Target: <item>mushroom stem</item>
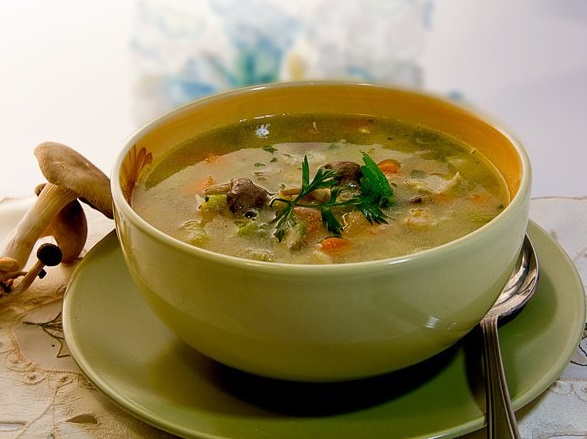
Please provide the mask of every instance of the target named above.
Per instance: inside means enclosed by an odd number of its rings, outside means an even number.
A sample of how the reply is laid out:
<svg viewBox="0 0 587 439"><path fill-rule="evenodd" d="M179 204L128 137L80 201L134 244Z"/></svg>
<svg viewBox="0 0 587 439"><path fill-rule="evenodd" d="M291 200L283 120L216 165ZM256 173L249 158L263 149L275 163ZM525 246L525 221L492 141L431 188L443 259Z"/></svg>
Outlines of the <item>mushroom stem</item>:
<svg viewBox="0 0 587 439"><path fill-rule="evenodd" d="M80 255L86 243L88 231L87 220L83 208L78 200L76 199L64 207L55 218L50 225L48 229L44 231L44 235L49 235L53 237L63 254L62 263L69 263L74 262Z"/></svg>
<svg viewBox="0 0 587 439"><path fill-rule="evenodd" d="M313 191L309 194L309 197L319 202L325 202L329 200L331 192L330 189L325 188L321 188ZM279 194L280 197L291 197L296 196L300 194L302 190L300 186L291 186L293 187L288 187L280 189Z"/></svg>
<svg viewBox="0 0 587 439"><path fill-rule="evenodd" d="M77 194L71 190L55 185L51 183L47 183L39 195L32 207L26 212L24 217L21 219L9 240L1 256L14 259L18 264L18 268L10 272L0 271L0 282L13 276L10 276L24 267L36 242L57 214L68 204L77 198Z"/></svg>
<svg viewBox="0 0 587 439"><path fill-rule="evenodd" d="M0 257L0 272L17 272L19 269L19 265L17 261L12 258L8 257Z"/></svg>
<svg viewBox="0 0 587 439"><path fill-rule="evenodd" d="M87 221L84 210L77 198L64 207L45 230L41 236L53 236L57 244L60 248L63 254L62 262L66 263L70 263L74 261L78 258L84 247L87 239L88 230L87 225ZM35 194L38 196L46 184L42 183L35 188Z"/></svg>
<svg viewBox="0 0 587 439"><path fill-rule="evenodd" d="M59 247L53 244L46 243L41 245L37 251L37 260L31 269L25 274L16 287L12 290L11 294L17 294L23 292L30 287L30 286L37 277L44 277L44 266L54 266L59 264L62 259L62 253Z"/></svg>

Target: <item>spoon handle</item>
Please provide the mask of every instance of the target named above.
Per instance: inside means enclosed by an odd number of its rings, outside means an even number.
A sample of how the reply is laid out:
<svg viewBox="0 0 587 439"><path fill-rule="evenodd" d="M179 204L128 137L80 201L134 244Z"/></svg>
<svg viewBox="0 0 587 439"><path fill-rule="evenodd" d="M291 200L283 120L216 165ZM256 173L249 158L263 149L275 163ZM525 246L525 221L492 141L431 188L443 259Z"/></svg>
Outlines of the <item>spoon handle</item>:
<svg viewBox="0 0 587 439"><path fill-rule="evenodd" d="M492 317L482 320L480 325L483 335L485 347L486 389L487 415L487 437L491 439L495 438L502 439L513 438L518 439L520 438L505 375L499 343L497 317Z"/></svg>

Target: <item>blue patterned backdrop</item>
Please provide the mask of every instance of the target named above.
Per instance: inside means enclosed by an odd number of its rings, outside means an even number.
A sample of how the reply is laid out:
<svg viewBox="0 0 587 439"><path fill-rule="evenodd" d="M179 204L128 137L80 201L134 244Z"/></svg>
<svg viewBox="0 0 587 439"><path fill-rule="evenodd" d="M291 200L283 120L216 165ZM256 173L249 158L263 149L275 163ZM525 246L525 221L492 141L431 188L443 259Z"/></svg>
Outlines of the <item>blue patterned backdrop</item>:
<svg viewBox="0 0 587 439"><path fill-rule="evenodd" d="M318 0L140 0L137 5L132 42L133 64L137 119L146 121L158 114L194 99L227 89L284 80L319 79L353 79L416 86L420 85L422 73L417 60L424 47L432 13L432 0L348 0L344 1Z"/></svg>

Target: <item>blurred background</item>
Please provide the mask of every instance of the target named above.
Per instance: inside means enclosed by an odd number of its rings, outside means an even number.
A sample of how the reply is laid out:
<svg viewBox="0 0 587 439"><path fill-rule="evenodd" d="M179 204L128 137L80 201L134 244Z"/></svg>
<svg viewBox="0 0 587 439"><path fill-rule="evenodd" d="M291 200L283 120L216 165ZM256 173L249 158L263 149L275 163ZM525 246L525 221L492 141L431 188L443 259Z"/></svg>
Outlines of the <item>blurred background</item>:
<svg viewBox="0 0 587 439"><path fill-rule="evenodd" d="M0 197L29 196L42 178L32 151L43 140L59 141L79 150L108 174L120 149L136 129L158 115L188 101L233 87L284 80L339 78L394 84L417 88L463 102L498 122L521 140L528 150L534 167L533 196L587 196L587 138L584 131L587 126L587 2L583 0L349 0L343 2L330 0L102 0L98 2L66 0L0 0Z"/></svg>

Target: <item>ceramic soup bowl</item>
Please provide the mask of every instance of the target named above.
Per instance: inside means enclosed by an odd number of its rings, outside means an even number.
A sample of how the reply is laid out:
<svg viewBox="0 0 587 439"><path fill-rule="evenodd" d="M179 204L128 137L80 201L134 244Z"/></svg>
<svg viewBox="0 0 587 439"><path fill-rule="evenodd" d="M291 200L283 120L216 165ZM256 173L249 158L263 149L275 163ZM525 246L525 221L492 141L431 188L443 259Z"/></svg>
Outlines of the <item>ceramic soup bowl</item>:
<svg viewBox="0 0 587 439"><path fill-rule="evenodd" d="M436 97L407 90L367 84L331 82L283 83L234 90L190 103L163 116L141 129L129 140L117 160L111 180L118 237L131 276L153 312L187 344L220 363L255 374L281 379L308 381L341 381L383 374L415 364L447 349L475 327L494 303L514 267L527 227L531 180L530 162L522 146L502 129L468 109ZM400 257L348 264L288 264L250 260L219 254L181 242L152 226L133 210L130 197L142 171L166 157L174 148L201 134L229 125L276 115L296 115L305 113L336 115L357 114L394 118L427 126L471 144L496 166L507 186L511 201L495 218L470 234L437 247Z"/></svg>

